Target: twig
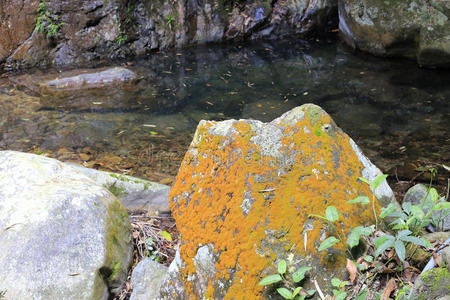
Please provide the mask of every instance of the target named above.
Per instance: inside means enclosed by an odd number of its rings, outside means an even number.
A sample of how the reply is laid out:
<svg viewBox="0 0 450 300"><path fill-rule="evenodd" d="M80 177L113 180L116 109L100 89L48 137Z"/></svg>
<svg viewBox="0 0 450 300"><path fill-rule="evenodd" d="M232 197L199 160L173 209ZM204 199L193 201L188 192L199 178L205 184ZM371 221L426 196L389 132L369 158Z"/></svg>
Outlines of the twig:
<svg viewBox="0 0 450 300"><path fill-rule="evenodd" d="M319 295L322 300L325 300L325 297L316 280L314 278L313 282Z"/></svg>

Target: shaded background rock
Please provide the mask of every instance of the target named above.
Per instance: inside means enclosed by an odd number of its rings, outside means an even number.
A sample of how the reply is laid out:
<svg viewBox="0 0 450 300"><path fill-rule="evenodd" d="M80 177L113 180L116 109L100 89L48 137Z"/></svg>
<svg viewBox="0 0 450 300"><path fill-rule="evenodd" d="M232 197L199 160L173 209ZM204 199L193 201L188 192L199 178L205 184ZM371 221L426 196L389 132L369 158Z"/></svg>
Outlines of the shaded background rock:
<svg viewBox="0 0 450 300"><path fill-rule="evenodd" d="M244 40L260 38L275 39L288 36L306 36L312 33L324 33L337 24L337 2L333 0L320 0L308 1L304 0L274 1L245 1L241 2L212 0L201 1L195 0L174 1L170 0L142 0L136 1L114 0L65 1L49 0L41 2L46 4L44 11L49 13L49 19L44 25L42 33L34 30L38 14L38 0L18 0L10 1L2 0L0 11L0 33L4 32L0 41L0 61L6 69L25 67L51 65L81 65L90 61L106 60L147 54L154 50L230 40ZM48 33L56 28L56 32Z"/></svg>
<svg viewBox="0 0 450 300"><path fill-rule="evenodd" d="M34 298L57 299L108 299L124 282L131 259L131 248L130 225L127 213L122 204L106 189L70 167L55 160L41 156L11 151L0 151L0 226L2 233L0 237L0 290L6 291L5 299L27 299Z"/></svg>
<svg viewBox="0 0 450 300"><path fill-rule="evenodd" d="M346 271L340 268L345 259L344 250L338 246L325 253L317 253L318 244L329 235L320 221L310 218L310 214L323 214L327 206L334 205L345 219L345 224L339 224L344 232L355 226L372 223L373 215L369 208L345 203L359 195L371 195L367 186L356 179L361 176L371 181L381 173L361 152L358 147L334 122L326 112L316 105L306 104L295 108L269 123L253 120L201 121L170 193L170 207L180 232L182 241L179 253L169 268L169 274L161 288L161 296L172 299L187 297L256 299L270 292L257 284L262 277L274 273L278 260L287 259L290 269L296 269L301 266L312 266L311 277L318 280L321 286L328 286L324 283L334 277L342 277ZM385 181L374 193L381 204L396 203L394 195Z"/></svg>
<svg viewBox="0 0 450 300"><path fill-rule="evenodd" d="M416 59L419 65L431 67L439 66L444 67L450 67L450 3L445 0L433 0L429 1L421 0L389 1L377 0L339 0L339 24L340 32L344 40L353 47L380 56L391 56L404 57Z"/></svg>

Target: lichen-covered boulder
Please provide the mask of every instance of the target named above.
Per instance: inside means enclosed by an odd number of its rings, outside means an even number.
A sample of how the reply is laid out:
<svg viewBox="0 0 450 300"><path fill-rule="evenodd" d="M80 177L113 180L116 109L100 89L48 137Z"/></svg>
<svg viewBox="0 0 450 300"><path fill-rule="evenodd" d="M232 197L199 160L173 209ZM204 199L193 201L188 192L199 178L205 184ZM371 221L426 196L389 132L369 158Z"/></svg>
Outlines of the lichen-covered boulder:
<svg viewBox="0 0 450 300"><path fill-rule="evenodd" d="M169 196L171 210L181 234L182 243L161 290L161 298L257 299L266 294L258 283L262 277L276 272L275 267L279 260L286 259L290 269L306 266L313 267L311 274L323 288L330 285L326 283L332 276L342 276L345 259L343 246L338 246L326 252L317 252L320 242L329 235L322 222L309 216L313 214L324 214L326 207L333 204L341 214L339 229L348 232L353 227L372 224L373 216L369 206L353 205L345 202L359 195L372 195L367 186L357 179L361 176L371 181L381 173L361 152L351 138L338 127L326 112L316 105L306 104L290 111L269 123L252 120L204 121L200 122L192 143L186 155ZM386 204L396 199L385 181L375 192L378 201Z"/></svg>
<svg viewBox="0 0 450 300"><path fill-rule="evenodd" d="M450 295L450 274L446 267L440 267L438 268L433 268L424 272L419 276L414 285L413 290L411 294L410 299L418 300L437 299L444 299L443 297Z"/></svg>
<svg viewBox="0 0 450 300"><path fill-rule="evenodd" d="M126 278L128 266L131 260L131 247L130 226L128 216L122 204L107 190L71 167L52 159L41 156L11 151L0 151L0 291L6 291L5 299L106 299L119 288Z"/></svg>
<svg viewBox="0 0 450 300"><path fill-rule="evenodd" d="M358 49L382 56L400 56L417 59L419 65L426 66L441 66L446 67L450 66L450 2L446 0L409 0L395 1L373 0L339 0L339 24L340 32L347 43Z"/></svg>

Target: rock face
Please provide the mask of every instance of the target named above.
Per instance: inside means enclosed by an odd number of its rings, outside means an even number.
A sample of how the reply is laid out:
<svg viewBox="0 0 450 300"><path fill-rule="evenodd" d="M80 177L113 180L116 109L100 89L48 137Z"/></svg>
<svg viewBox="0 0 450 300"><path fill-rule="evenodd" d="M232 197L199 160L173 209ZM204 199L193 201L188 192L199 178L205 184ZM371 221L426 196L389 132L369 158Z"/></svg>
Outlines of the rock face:
<svg viewBox="0 0 450 300"><path fill-rule="evenodd" d="M450 3L446 0L407 0L403 1L363 0L339 0L339 27L344 40L353 47L380 56L400 56L417 59L418 64L424 66L450 66Z"/></svg>
<svg viewBox="0 0 450 300"><path fill-rule="evenodd" d="M0 226L1 230L0 241L0 291L6 291L5 299L108 299L111 292L116 292L126 277L128 267L131 260L131 244L129 219L125 209L111 193L74 169L55 160L41 156L10 151L1 151L0 156Z"/></svg>
<svg viewBox="0 0 450 300"><path fill-rule="evenodd" d="M201 121L170 193L170 206L183 240L178 255L170 266L168 276L161 288L161 296L170 299L194 298L231 299L257 299L264 295L270 298L269 292L256 284L265 276L275 273L275 267L280 259L287 259L289 271L304 265L314 267L310 275L325 286L324 282L334 276L343 276L342 266L345 259L343 247L337 247L325 253L317 251L319 243L328 236L325 226L318 219L310 218L310 214L324 214L325 208L330 205L335 206L345 220L338 226L347 233L351 227L373 223L373 216L368 206L352 205L345 202L359 195L371 195L368 187L357 179L361 176L371 181L381 173L361 152L351 138L338 128L328 114L319 107L311 104L306 104L290 111L269 123L253 120ZM385 181L374 193L380 203L386 204L396 199Z"/></svg>
<svg viewBox="0 0 450 300"><path fill-rule="evenodd" d="M154 299L158 296L161 285L162 284L167 271L167 267L163 265L156 262L149 258L145 258L134 268L131 279L133 290L130 300L149 300Z"/></svg>
<svg viewBox="0 0 450 300"><path fill-rule="evenodd" d="M416 281L413 288L410 299L422 300L433 299L446 300L450 292L450 273L444 266L439 268L433 268L421 274Z"/></svg>
<svg viewBox="0 0 450 300"><path fill-rule="evenodd" d="M0 65L3 61L6 69L44 65L83 64L87 62L100 59L121 58L149 53L153 50L229 40L236 40L263 38L273 39L293 35L304 35L314 32L326 32L330 26L336 26L337 16L337 0L283 0L271 1L265 0L249 1L208 0L204 1L194 0L139 0L135 1L115 0L77 0L71 1L49 0L44 1L32 0L0 0L0 55ZM38 17L46 16L40 31L34 31Z"/></svg>

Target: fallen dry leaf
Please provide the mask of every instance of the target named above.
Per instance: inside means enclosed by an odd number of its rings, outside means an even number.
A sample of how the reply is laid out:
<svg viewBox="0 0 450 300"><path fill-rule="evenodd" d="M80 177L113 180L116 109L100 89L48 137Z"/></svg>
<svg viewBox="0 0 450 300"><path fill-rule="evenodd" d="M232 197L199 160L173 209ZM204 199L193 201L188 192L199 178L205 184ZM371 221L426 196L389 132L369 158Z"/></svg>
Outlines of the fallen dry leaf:
<svg viewBox="0 0 450 300"><path fill-rule="evenodd" d="M394 291L396 288L396 283L394 278L391 278L387 284L380 299L381 300L389 300L389 298L393 290Z"/></svg>
<svg viewBox="0 0 450 300"><path fill-rule="evenodd" d="M346 268L349 274L349 277L352 284L353 284L357 276L357 269L356 265L350 260L348 258L347 261Z"/></svg>
<svg viewBox="0 0 450 300"><path fill-rule="evenodd" d="M434 262L436 266L437 267L441 266L443 262L442 255L439 255L435 253L433 253L433 256Z"/></svg>

